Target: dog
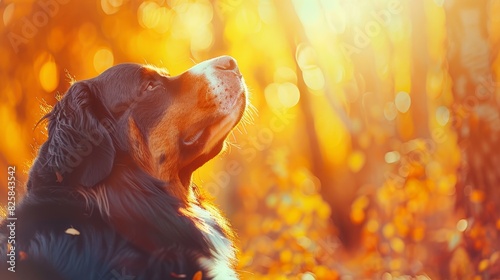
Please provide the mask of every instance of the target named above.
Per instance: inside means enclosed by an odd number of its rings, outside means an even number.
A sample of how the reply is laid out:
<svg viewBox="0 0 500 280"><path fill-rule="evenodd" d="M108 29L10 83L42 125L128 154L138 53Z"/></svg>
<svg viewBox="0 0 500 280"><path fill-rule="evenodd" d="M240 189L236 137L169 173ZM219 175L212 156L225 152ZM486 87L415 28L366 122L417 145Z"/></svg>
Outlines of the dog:
<svg viewBox="0 0 500 280"><path fill-rule="evenodd" d="M234 235L222 214L205 197L202 190L190 182L192 173L223 150L228 135L241 120L247 106L247 88L235 60L228 56L221 56L198 64L178 76L170 76L166 70L147 65L131 64L120 64L110 68L94 78L73 83L62 98L44 118L48 123L48 139L40 148L36 159L30 170L26 194L15 210L15 221L4 220L0 229L0 279L149 279L205 279L224 280L239 279L234 267L236 250L233 245Z"/></svg>

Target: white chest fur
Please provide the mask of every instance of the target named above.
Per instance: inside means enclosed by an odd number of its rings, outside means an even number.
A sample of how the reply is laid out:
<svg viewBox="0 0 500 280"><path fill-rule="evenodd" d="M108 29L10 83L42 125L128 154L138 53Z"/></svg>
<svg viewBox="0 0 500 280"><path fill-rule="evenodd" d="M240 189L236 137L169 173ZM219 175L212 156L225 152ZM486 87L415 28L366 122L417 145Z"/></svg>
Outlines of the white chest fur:
<svg viewBox="0 0 500 280"><path fill-rule="evenodd" d="M212 278L215 280L237 280L238 276L231 266L235 258L235 250L230 240L221 234L217 229L217 224L216 219L212 216L210 212L196 205L191 205L190 210L197 220L196 225L203 233L205 238L213 247L211 258L201 257L198 260L199 264L209 272L207 276Z"/></svg>

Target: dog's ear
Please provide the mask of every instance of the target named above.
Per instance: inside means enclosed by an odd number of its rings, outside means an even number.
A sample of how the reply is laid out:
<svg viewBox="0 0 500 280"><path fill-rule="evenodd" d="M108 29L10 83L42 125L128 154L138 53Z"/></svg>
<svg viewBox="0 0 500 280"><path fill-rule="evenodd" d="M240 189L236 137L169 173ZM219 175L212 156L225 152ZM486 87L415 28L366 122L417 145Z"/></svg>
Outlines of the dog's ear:
<svg viewBox="0 0 500 280"><path fill-rule="evenodd" d="M48 139L47 160L48 165L53 168L58 182L68 182L80 184L87 187L94 186L109 175L112 169L116 152L112 138L114 127L111 115L98 98L94 88L89 81L74 83L48 116L49 122L48 129L49 135Z"/></svg>

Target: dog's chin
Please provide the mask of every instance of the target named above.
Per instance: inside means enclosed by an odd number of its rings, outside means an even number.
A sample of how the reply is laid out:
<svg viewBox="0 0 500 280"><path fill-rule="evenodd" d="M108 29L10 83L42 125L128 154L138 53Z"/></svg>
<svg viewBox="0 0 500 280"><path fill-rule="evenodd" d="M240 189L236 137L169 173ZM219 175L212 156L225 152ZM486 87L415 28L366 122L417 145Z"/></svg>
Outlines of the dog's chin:
<svg viewBox="0 0 500 280"><path fill-rule="evenodd" d="M225 118L216 123L201 129L191 137L187 137L188 141L183 140L184 155L190 154L190 157L185 159L184 165L180 167L184 169L189 169L193 171L198 168L221 152L226 138L236 123L232 123L229 119Z"/></svg>
<svg viewBox="0 0 500 280"><path fill-rule="evenodd" d="M185 161L180 170L180 177L184 184L190 182L191 175L194 171L221 152L224 146L225 139L232 130L239 122L243 115L246 104L244 99L240 99L235 102L233 111L229 114L225 116L213 119L209 124L194 130L181 140L181 145L185 151L184 155L191 155Z"/></svg>
<svg viewBox="0 0 500 280"><path fill-rule="evenodd" d="M193 172L220 153L224 146L225 138L220 140L211 150L206 153L202 153L200 154L179 170L179 178L181 181L182 185L187 186L191 183L191 176Z"/></svg>

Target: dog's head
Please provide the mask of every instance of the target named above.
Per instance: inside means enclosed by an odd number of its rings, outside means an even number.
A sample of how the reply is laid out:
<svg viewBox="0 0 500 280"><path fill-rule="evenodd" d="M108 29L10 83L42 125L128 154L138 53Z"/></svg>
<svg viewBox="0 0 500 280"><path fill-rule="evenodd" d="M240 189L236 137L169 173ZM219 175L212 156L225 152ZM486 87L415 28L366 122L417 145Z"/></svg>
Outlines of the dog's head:
<svg viewBox="0 0 500 280"><path fill-rule="evenodd" d="M173 77L163 70L148 66L133 64L121 64L110 68L95 78L74 83L48 116L49 122L49 137L47 142L41 149L39 157L44 157L45 163L53 169L53 180L60 182L66 181L84 186L91 187L103 180L110 174L118 154L130 155L134 162L151 175L167 182L175 189L168 190L178 196L185 196L192 172L221 151L226 137L241 118L246 107L246 87L235 60L227 55L200 63L180 75Z"/></svg>

